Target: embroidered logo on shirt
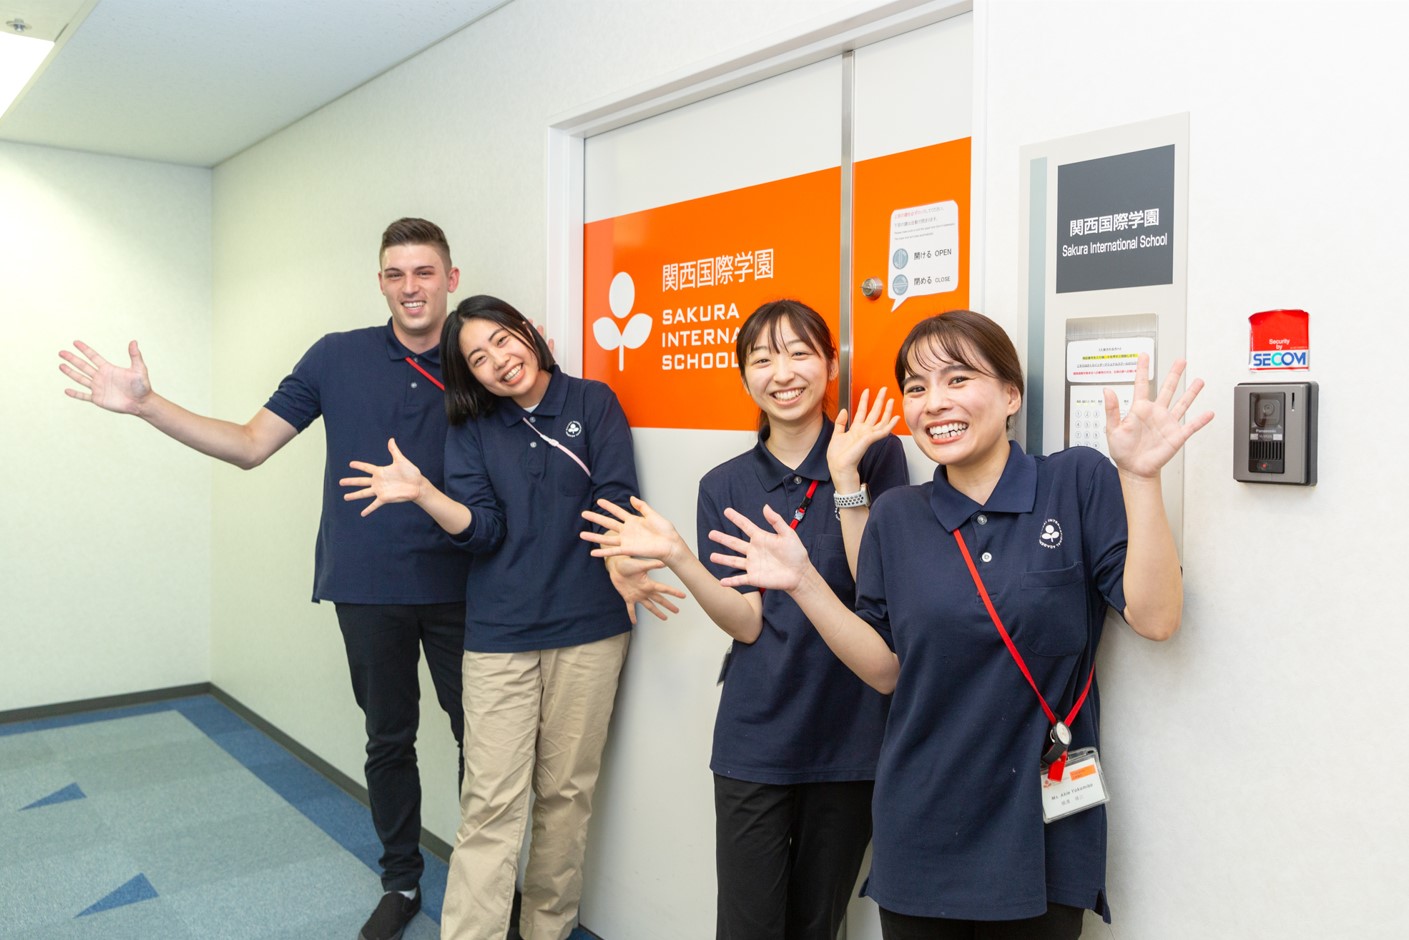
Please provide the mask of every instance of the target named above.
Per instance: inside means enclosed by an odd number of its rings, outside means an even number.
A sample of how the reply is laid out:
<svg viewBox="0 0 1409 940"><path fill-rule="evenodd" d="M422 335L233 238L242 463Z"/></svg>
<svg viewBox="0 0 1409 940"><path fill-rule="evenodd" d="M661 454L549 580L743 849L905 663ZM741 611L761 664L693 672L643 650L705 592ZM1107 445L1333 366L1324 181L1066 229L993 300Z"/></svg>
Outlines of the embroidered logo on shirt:
<svg viewBox="0 0 1409 940"><path fill-rule="evenodd" d="M577 420L572 420L567 424L564 432L566 437L574 438L580 436L582 432L582 426Z"/></svg>
<svg viewBox="0 0 1409 940"><path fill-rule="evenodd" d="M1043 548L1055 549L1061 545L1063 538L1061 527L1058 521L1054 519L1049 519L1044 522L1039 538L1039 543Z"/></svg>

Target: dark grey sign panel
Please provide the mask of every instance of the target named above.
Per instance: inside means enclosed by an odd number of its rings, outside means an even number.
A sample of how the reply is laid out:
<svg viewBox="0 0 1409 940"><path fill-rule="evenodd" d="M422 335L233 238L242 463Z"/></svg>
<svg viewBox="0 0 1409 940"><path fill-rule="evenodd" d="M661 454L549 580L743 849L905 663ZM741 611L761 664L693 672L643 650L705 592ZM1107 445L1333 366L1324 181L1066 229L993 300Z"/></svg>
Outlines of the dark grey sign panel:
<svg viewBox="0 0 1409 940"><path fill-rule="evenodd" d="M1064 293L1169 284L1173 282L1174 240L1174 189L1175 145L1170 145L1058 166L1056 233L1056 293Z"/></svg>

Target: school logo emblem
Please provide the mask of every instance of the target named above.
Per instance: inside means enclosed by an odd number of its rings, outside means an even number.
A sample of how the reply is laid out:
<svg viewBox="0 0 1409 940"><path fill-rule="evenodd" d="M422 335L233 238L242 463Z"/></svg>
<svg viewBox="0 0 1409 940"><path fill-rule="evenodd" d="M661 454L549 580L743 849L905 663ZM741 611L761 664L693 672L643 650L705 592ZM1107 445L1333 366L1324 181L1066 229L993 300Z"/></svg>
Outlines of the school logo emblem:
<svg viewBox="0 0 1409 940"><path fill-rule="evenodd" d="M1056 519L1047 519L1043 524L1039 537L1039 543L1043 548L1056 549L1062 544L1063 536L1060 524Z"/></svg>
<svg viewBox="0 0 1409 940"><path fill-rule="evenodd" d="M599 318L593 321L592 332L599 347L606 351L618 351L618 370L624 372L624 353L627 348L636 349L642 346L649 337L653 324L652 318L646 313L631 314L635 298L634 281L627 272L619 272L614 276L609 289L609 306L612 316ZM623 326L618 326L618 321L625 321Z"/></svg>
<svg viewBox="0 0 1409 940"><path fill-rule="evenodd" d="M582 432L582 425L576 420L571 420L566 426L564 434L570 438L574 438L580 436Z"/></svg>

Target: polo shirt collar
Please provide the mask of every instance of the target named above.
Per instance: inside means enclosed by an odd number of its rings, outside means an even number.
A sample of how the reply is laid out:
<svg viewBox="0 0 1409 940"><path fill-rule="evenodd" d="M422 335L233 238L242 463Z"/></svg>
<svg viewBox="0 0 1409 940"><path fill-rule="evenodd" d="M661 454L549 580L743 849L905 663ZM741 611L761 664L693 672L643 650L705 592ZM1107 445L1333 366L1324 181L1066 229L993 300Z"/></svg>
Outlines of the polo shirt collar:
<svg viewBox="0 0 1409 940"><path fill-rule="evenodd" d="M556 364L549 370L550 382L543 398L531 413L536 416L555 417L562 413L566 401L568 380ZM530 413L511 399L505 398L500 401L498 410L505 426L509 426L518 422Z"/></svg>
<svg viewBox="0 0 1409 940"><path fill-rule="evenodd" d="M427 363L438 367L440 363L440 347L439 342L423 353L413 353L397 338L392 325L393 320L389 318L383 328L383 332L390 360L403 360L410 355L423 363Z"/></svg>
<svg viewBox="0 0 1409 940"><path fill-rule="evenodd" d="M1025 454L1017 441L1009 441L1010 451L1004 469L994 490L985 504L981 505L951 486L943 466L936 467L930 505L936 517L946 529L952 532L957 529L978 511L1013 513L1030 513L1035 505L1037 486L1036 459Z"/></svg>
<svg viewBox="0 0 1409 940"><path fill-rule="evenodd" d="M796 469L789 468L768 450L766 444L769 434L767 429L761 431L753 452L753 466L763 490L770 491L776 489L795 476L805 479L830 482L830 471L826 458L827 451L834 429L834 423L824 417L820 434L809 453Z"/></svg>

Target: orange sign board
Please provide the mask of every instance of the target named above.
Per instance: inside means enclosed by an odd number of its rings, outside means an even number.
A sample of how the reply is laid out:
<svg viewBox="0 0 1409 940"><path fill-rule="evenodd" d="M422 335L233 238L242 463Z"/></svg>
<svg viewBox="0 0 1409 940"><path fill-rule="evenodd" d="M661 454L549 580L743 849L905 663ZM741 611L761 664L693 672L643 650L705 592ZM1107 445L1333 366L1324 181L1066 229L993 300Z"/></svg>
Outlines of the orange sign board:
<svg viewBox="0 0 1409 940"><path fill-rule="evenodd" d="M584 225L584 270L583 375L613 386L633 427L752 430L756 425L756 409L742 388L734 346L739 326L756 307L769 300L791 296L812 306L837 330L836 300L840 283L840 169L833 168L593 222Z"/></svg>
<svg viewBox="0 0 1409 940"><path fill-rule="evenodd" d="M633 427L753 430L757 411L741 388L734 342L743 320L761 303L786 296L814 307L838 334L837 304L843 224L840 212L840 168L824 170L593 222L584 226L584 375L613 386ZM915 323L931 314L969 306L971 138L962 139L858 162L854 165L851 366L853 396L885 385L896 396L893 363L901 341ZM860 288L867 277L883 278L884 292L871 301Z"/></svg>
<svg viewBox="0 0 1409 940"><path fill-rule="evenodd" d="M933 314L969 306L971 138L961 139L857 162L853 170L853 244L851 377L854 399L865 389L887 388L892 396L899 394L894 375L894 358L906 334L919 321ZM865 297L860 286L870 276L884 281L884 293L871 300Z"/></svg>

